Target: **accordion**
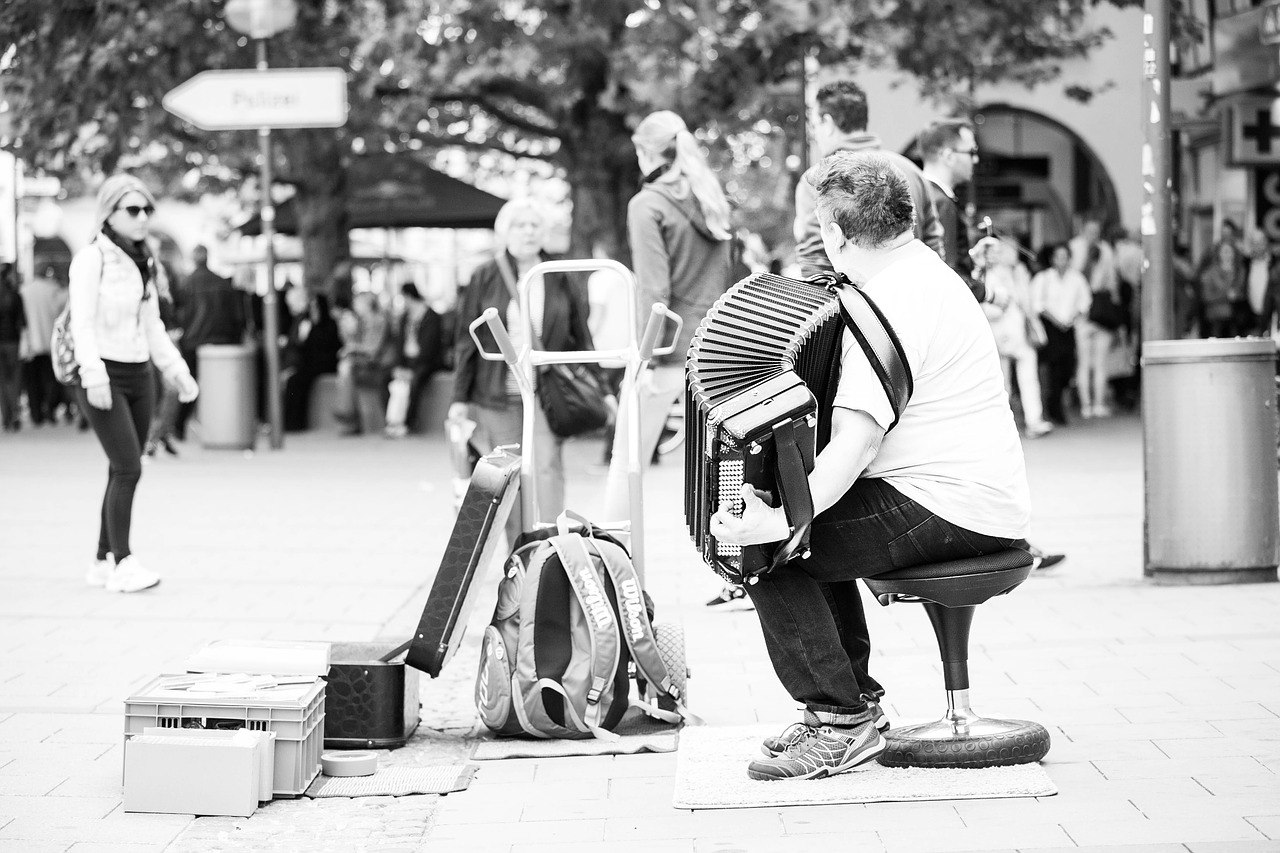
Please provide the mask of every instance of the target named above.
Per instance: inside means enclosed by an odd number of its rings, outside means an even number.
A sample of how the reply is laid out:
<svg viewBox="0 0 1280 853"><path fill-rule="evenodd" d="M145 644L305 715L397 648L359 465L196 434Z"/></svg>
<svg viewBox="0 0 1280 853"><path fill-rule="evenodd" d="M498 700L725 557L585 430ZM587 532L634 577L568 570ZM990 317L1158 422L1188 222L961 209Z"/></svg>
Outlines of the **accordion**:
<svg viewBox="0 0 1280 853"><path fill-rule="evenodd" d="M911 379L902 349L880 311L861 290L829 275L804 281L758 273L737 283L714 304L696 331L688 353L685 407L685 516L689 532L704 561L725 579L736 583L781 564L805 550L813 509L807 478L818 450L829 438L830 424L820 414L830 411L839 380L843 331L848 327L868 357L888 396L897 419L911 393ZM710 517L726 502L736 514L742 512L741 488L748 482L773 506L783 505L795 534L786 543L742 546L719 542L710 534Z"/></svg>

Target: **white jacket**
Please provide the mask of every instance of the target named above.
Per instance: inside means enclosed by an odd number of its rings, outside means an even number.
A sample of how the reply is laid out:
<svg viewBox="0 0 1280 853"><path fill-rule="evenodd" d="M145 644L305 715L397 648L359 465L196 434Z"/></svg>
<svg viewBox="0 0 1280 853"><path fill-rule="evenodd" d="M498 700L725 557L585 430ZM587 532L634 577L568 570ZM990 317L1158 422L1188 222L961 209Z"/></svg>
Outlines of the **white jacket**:
<svg viewBox="0 0 1280 853"><path fill-rule="evenodd" d="M144 299L144 282L136 263L105 234L99 233L90 244L75 254L70 267L70 324L76 360L80 368L81 384L86 388L109 384L103 360L133 363L153 361L168 381L189 371L178 350L169 337L160 318L158 297L153 286L149 298Z"/></svg>

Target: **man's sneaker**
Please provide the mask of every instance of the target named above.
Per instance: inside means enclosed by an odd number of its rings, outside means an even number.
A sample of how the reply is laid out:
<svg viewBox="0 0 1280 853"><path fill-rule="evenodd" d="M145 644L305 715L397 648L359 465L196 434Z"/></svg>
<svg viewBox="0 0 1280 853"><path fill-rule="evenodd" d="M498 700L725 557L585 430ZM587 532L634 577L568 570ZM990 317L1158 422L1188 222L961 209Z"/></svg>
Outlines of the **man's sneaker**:
<svg viewBox="0 0 1280 853"><path fill-rule="evenodd" d="M794 743L820 725L807 711L804 722L793 724L777 736L763 739L761 751L766 757L776 757L784 753ZM877 730L883 733L890 729L890 722L877 701L866 697L867 704L872 716L871 722Z"/></svg>
<svg viewBox="0 0 1280 853"><path fill-rule="evenodd" d="M131 555L125 558L117 564L106 582L105 586L108 591L128 593L142 591L153 587L159 584L161 578L156 574L146 569L137 558Z"/></svg>
<svg viewBox="0 0 1280 853"><path fill-rule="evenodd" d="M866 766L885 749L886 744L876 727L868 722L856 728L846 729L824 726L812 728L781 755L771 758L753 760L748 767L748 777L758 780L806 779L822 778Z"/></svg>
<svg viewBox="0 0 1280 853"><path fill-rule="evenodd" d="M707 602L707 607L717 607L723 610L747 610L755 608L743 585L727 584L716 597Z"/></svg>
<svg viewBox="0 0 1280 853"><path fill-rule="evenodd" d="M86 574L85 578L87 585L95 587L105 587L115 567L114 561L109 554L106 559L100 560L95 560Z"/></svg>

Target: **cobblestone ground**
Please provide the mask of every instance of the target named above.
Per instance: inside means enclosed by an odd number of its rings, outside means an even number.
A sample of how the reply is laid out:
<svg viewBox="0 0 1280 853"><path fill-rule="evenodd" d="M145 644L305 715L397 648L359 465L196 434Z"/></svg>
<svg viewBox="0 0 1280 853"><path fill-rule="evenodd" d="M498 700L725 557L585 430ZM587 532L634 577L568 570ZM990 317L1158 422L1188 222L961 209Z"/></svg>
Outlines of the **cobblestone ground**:
<svg viewBox="0 0 1280 853"><path fill-rule="evenodd" d="M409 796L404 797L327 798L272 801L249 818L209 817L196 820L167 849L167 853L229 853L233 851L305 853L416 853L421 850L441 798L434 796Z"/></svg>

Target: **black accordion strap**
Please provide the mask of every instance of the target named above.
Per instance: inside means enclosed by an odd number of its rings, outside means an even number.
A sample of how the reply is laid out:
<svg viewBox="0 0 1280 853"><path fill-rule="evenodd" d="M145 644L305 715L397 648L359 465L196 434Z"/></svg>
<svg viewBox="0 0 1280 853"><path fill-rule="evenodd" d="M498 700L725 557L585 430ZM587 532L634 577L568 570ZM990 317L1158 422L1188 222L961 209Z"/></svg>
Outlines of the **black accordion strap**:
<svg viewBox="0 0 1280 853"><path fill-rule="evenodd" d="M797 426L793 419L777 424L772 429L776 455L776 480L780 495L780 503L786 513L793 532L788 540L777 547L770 561L770 570L784 564L808 547L809 532L814 516L814 509L808 481L808 474L796 435Z"/></svg>
<svg viewBox="0 0 1280 853"><path fill-rule="evenodd" d="M893 410L894 418L886 433L896 426L913 391L913 378L901 343L880 309L864 291L851 283L843 283L830 286L840 300L842 318L863 350L884 389Z"/></svg>

